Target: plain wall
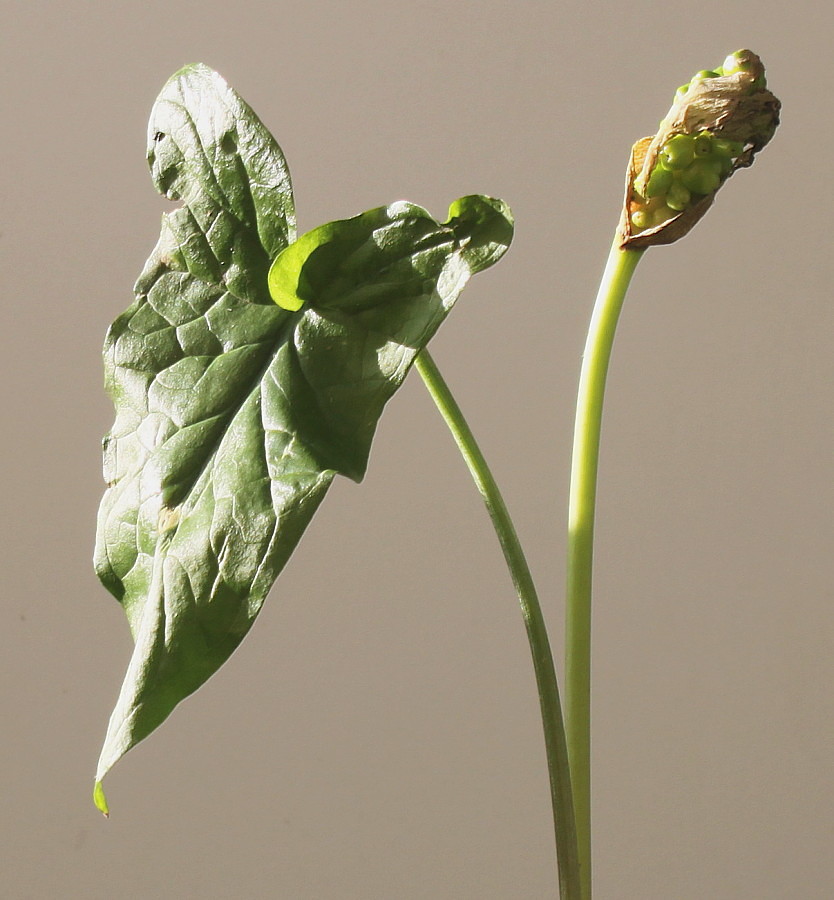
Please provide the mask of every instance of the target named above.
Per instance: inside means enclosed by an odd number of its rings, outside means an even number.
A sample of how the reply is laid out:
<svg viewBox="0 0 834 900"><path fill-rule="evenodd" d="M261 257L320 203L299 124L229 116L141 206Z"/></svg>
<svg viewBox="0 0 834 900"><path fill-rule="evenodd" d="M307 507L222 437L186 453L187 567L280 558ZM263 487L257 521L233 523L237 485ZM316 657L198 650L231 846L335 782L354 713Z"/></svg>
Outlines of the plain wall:
<svg viewBox="0 0 834 900"><path fill-rule="evenodd" d="M101 492L100 441L113 416L102 386L100 346L108 323L130 303L132 285L156 239L163 209L144 165L145 126L152 103L167 78L186 62L203 61L222 72L278 137L293 174L301 230L404 197L442 216L455 197L478 191L507 199L518 221L514 246L496 268L472 280L432 347L504 490L538 583L557 650L561 647L567 486L574 397L590 307L617 219L629 147L664 116L677 85L742 46L759 52L783 107L783 125L751 170L734 177L705 219L677 246L651 249L638 269L618 332L604 422L594 608L594 866L598 900L826 900L834 894L834 578L832 213L831 10L818 2L481 2L52 2L1 2L3 139L1 178L3 490L2 536L0 896L11 898L290 898L294 900L494 900L555 897L556 883L546 770L531 666L517 603L490 525L457 451L414 372L383 417L364 484L337 482L275 588L255 628L227 665L107 778L112 817L105 822L90 801L95 760L132 646L124 615L91 572L94 521Z"/></svg>

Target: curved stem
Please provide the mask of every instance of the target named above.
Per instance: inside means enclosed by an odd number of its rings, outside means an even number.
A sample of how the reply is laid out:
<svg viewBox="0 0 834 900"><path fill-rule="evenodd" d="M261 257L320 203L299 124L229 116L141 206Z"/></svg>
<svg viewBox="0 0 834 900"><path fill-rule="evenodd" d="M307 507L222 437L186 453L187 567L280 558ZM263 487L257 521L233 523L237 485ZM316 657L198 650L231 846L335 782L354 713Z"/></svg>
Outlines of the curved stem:
<svg viewBox="0 0 834 900"><path fill-rule="evenodd" d="M565 649L565 694L566 732L574 799L583 900L591 900L590 736L591 604L593 541L597 475L604 390L616 325L632 275L644 251L622 250L615 239L603 276L593 311L582 362L578 394L570 484Z"/></svg>
<svg viewBox="0 0 834 900"><path fill-rule="evenodd" d="M440 412L450 429L486 505L504 554L520 603L530 645L539 696L550 782L559 875L561 900L580 900L579 872L572 795L565 734L555 669L545 623L531 574L509 513L494 478L462 413L429 353L424 349L416 358L415 365Z"/></svg>

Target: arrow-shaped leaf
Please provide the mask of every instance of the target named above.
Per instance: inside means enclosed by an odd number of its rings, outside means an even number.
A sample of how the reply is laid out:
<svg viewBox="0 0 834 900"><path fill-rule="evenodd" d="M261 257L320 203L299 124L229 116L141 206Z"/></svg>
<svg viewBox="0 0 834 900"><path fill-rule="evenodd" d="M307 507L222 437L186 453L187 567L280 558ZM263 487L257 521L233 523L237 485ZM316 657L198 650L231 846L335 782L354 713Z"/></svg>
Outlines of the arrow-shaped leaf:
<svg viewBox="0 0 834 900"><path fill-rule="evenodd" d="M110 327L105 346L106 385L116 407L116 421L104 443L106 490L99 513L96 558L98 576L124 606L136 645L107 734L97 773L97 804L106 807L99 781L124 753L154 730L180 701L206 681L236 648L251 626L267 594L337 473L361 480L380 412L453 304L470 274L496 262L512 238L512 221L505 204L482 197L465 197L453 204L447 224L439 224L419 207L400 202L320 227L296 240L289 173L279 147L251 110L213 70L199 64L182 70L167 83L151 114L148 157L156 187L184 205L163 217L161 237L136 285L136 302Z"/></svg>

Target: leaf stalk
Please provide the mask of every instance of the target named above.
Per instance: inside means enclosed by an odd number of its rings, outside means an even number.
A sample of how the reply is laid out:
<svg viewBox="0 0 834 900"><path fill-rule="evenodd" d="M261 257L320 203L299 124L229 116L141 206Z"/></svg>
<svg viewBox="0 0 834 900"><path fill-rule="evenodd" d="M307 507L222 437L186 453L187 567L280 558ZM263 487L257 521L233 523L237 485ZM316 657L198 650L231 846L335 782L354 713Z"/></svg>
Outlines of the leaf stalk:
<svg viewBox="0 0 834 900"><path fill-rule="evenodd" d="M581 900L578 852L566 739L557 679L545 622L533 580L512 520L494 477L457 403L427 349L423 349L415 360L415 365L437 407L450 430L486 506L502 549L520 604L529 642L539 697L551 793L561 900Z"/></svg>

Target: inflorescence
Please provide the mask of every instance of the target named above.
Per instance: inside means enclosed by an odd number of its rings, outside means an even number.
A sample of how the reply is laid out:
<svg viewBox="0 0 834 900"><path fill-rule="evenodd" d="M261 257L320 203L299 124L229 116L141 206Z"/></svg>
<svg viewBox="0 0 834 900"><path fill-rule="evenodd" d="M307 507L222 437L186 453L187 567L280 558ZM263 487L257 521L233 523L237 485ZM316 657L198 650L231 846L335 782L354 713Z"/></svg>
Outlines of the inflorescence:
<svg viewBox="0 0 834 900"><path fill-rule="evenodd" d="M683 111L692 102L699 105L703 96L716 92L726 93L729 81L747 95L766 93L764 70L759 59L749 51L741 50L729 55L721 66L714 70L702 70L676 92L672 111L662 123L643 170L634 178L627 201L627 217L631 236L658 227L714 193L737 167L750 164L753 153L769 139L759 140L757 135L740 132L744 140L732 139L738 136L729 120L734 117L720 116L706 127L705 118L692 117L692 131L686 130L689 120ZM778 121L778 102L773 98L776 118L770 131ZM711 84L712 79L723 79Z"/></svg>

